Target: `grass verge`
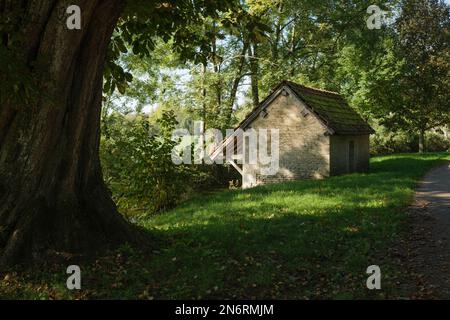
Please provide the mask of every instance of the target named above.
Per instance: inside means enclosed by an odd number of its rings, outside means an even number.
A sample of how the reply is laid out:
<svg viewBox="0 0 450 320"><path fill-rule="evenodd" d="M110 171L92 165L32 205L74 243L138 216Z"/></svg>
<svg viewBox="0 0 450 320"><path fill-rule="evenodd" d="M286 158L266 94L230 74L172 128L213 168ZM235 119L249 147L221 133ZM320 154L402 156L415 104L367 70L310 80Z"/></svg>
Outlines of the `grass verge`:
<svg viewBox="0 0 450 320"><path fill-rule="evenodd" d="M396 297L398 293L397 285L401 270L384 255L402 230L405 220L404 208L409 204L416 184L426 171L450 158L448 153L422 155L408 154L372 158L370 173L341 176L318 181L303 181L264 186L242 191L228 191L194 198L163 214L142 218L138 222L160 241L159 249L148 255L126 246L117 251L82 266L82 290L74 292L68 291L65 286L67 277L64 266L49 266L34 272L12 272L0 275L0 297L36 299L91 298L148 299L217 299L221 298L258 299L371 299ZM366 270L369 265L380 265L382 272L382 291L368 291L365 285L367 277Z"/></svg>

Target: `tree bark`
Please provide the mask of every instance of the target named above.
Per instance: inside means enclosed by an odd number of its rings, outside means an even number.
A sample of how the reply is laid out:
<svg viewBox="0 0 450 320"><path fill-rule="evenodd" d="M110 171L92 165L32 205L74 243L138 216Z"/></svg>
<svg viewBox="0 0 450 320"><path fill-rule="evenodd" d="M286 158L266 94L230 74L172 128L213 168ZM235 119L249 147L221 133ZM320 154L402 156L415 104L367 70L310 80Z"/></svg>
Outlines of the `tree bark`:
<svg viewBox="0 0 450 320"><path fill-rule="evenodd" d="M279 48L280 40L283 29L282 25L284 20L284 18L282 17L284 5L283 1L280 1L277 7L277 12L278 16L275 23L276 24L275 29L275 37L274 41L271 45L272 62L277 63L278 63L279 53Z"/></svg>
<svg viewBox="0 0 450 320"><path fill-rule="evenodd" d="M207 98L206 81L207 66L207 62L206 61L202 63L202 79L201 86L202 106L202 118L204 125L205 130L206 129L208 123L209 126L209 122L207 120L207 114L208 114L206 98Z"/></svg>
<svg viewBox="0 0 450 320"><path fill-rule="evenodd" d="M226 128L230 127L233 112L233 108L236 100L239 85L243 77L243 71L245 64L246 58L245 56L247 52L249 46L249 42L243 37L242 41L243 45L239 58L238 67L235 77L233 80L232 87L230 92L230 96L225 114L225 119L224 123Z"/></svg>
<svg viewBox="0 0 450 320"><path fill-rule="evenodd" d="M214 112L215 114L219 114L221 112L222 106L222 80L220 74L221 69L220 66L221 65L220 58L217 52L217 28L215 20L213 23L212 40L212 55L213 69L216 76L215 90L216 96L216 104Z"/></svg>
<svg viewBox="0 0 450 320"><path fill-rule="evenodd" d="M424 153L426 149L425 140L425 132L422 128L419 133L419 153Z"/></svg>
<svg viewBox="0 0 450 320"><path fill-rule="evenodd" d="M255 43L251 45L249 49L250 53L250 59L251 81L251 86L252 92L253 106L256 107L259 105L259 64L257 48L259 44Z"/></svg>
<svg viewBox="0 0 450 320"><path fill-rule="evenodd" d="M22 52L31 73L33 61L44 61L46 65L46 74L39 75L39 88L44 94L32 105L7 105L2 107L0 126L0 266L10 266L18 263L45 260L48 254L64 252L80 254L92 254L126 242L139 243L144 239L144 234L127 223L118 212L103 181L99 157L100 122L103 72L107 48L112 32L122 9L122 0L89 0L77 1L82 13L82 30L68 30L66 22L68 2L53 0L17 1L13 6L23 6L29 22L23 23L20 31L26 36Z"/></svg>

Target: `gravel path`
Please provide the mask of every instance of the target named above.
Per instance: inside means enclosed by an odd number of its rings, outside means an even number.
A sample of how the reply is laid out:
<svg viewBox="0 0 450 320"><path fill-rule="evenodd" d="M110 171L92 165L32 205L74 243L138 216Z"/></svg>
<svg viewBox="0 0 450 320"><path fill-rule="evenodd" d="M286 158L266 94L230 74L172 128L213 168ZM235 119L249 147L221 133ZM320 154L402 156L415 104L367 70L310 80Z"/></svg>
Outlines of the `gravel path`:
<svg viewBox="0 0 450 320"><path fill-rule="evenodd" d="M410 228L406 242L406 253L408 266L415 276L415 285L409 286L410 298L423 298L450 299L450 163L430 171L426 175L416 191L414 204L409 211L409 215L411 223Z"/></svg>

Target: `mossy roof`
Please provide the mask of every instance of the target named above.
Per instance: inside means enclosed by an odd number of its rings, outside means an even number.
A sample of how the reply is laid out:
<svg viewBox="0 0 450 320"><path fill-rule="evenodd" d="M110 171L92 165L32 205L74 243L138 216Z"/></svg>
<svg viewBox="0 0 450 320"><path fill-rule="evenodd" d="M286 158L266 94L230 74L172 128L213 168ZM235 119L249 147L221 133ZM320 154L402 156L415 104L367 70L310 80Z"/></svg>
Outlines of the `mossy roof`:
<svg viewBox="0 0 450 320"><path fill-rule="evenodd" d="M316 115L333 134L358 135L372 134L374 131L368 123L352 108L348 104L340 94L334 92L308 87L289 81L284 81L274 88L272 92L258 107L253 110L238 127L244 128L251 123L257 114L265 107L272 96L284 86L288 86L295 94L308 108L312 112Z"/></svg>

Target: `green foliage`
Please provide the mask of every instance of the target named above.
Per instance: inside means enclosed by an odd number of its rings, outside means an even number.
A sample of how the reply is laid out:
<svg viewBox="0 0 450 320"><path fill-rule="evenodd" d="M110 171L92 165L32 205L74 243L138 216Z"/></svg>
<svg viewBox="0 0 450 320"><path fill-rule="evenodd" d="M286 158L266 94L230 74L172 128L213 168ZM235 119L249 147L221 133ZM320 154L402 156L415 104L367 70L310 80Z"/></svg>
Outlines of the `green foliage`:
<svg viewBox="0 0 450 320"><path fill-rule="evenodd" d="M400 3L401 12L395 23L381 30L371 32L379 35L378 39L370 39L369 46L358 43L346 48L341 52L338 71L339 78L344 92L352 103L369 118L376 119L380 123L392 130L400 130L419 133L450 123L449 96L449 50L450 44L449 21L449 7L445 3L433 0L407 0Z"/></svg>
<svg viewBox="0 0 450 320"><path fill-rule="evenodd" d="M381 30L369 30L365 24L367 1L344 2L297 0L272 1L262 0L249 0L237 5L226 4L217 10L199 12L186 2L178 8L170 1L156 8L147 7L136 16L127 12L136 12L143 2L132 2L120 22L111 43L111 60L116 60L116 64L107 68L105 89L113 92L115 87L120 92L110 95L128 107L134 104L138 112L149 106L157 109L149 118L158 117L167 110L173 110L183 127L189 127L194 120L203 120L207 127L228 128L239 122L252 107L251 99L256 93L249 88L241 88L249 79L252 89L256 81L256 92L264 96L283 78L342 92L347 99L369 122L381 124L372 140L372 153L377 154L417 151L417 129L424 120L427 124L425 130L448 122L448 73L447 62L448 20L443 13L449 8L433 0L421 1L377 1L373 2L389 12L397 21L384 26ZM429 136L434 140L429 144L430 150L443 150L445 143L436 136ZM168 14L179 18L193 15L183 26L177 19L174 25L167 25ZM201 169L205 180L217 175L210 170ZM161 26L147 20L150 16L160 22ZM410 48L418 38L422 39L418 47ZM156 33L162 25L167 28ZM414 102L426 97L420 104Z"/></svg>
<svg viewBox="0 0 450 320"><path fill-rule="evenodd" d="M210 42L207 38L199 36L197 32L198 25L208 18L217 18L220 13L225 13L240 6L237 0L224 0L205 3L203 0L183 1L168 0L161 4L146 0L128 0L118 23L109 47L105 75L105 91L112 94L116 88L123 94L132 77L130 73L126 72L118 62L120 56L130 52L142 58L150 56L155 46L156 39L161 39L165 42L172 41L173 49L179 56L182 61L194 60L198 62L201 57L197 48L206 46Z"/></svg>
<svg viewBox="0 0 450 320"><path fill-rule="evenodd" d="M426 138L426 148L428 152L435 152L450 151L450 137L445 137L444 135L436 133L432 132L434 133L427 133Z"/></svg>
<svg viewBox="0 0 450 320"><path fill-rule="evenodd" d="M144 209L148 212L157 212L174 206L192 187L192 177L189 168L173 164L171 158L171 152L177 141L172 141L171 134L177 123L173 112L165 112L156 122L157 127L150 125L149 120L140 115L127 117L114 111L106 120L107 124L107 130L102 137L101 144L101 157L105 180L111 188L114 197L120 208L126 211L137 208Z"/></svg>
<svg viewBox="0 0 450 320"><path fill-rule="evenodd" d="M371 155L382 155L398 153L406 153L419 152L418 143L419 138L417 132L411 132L399 130L394 132L383 126L376 126L376 134L371 137L370 149ZM448 151L450 147L450 138L446 138L444 134L433 132L428 132L425 137L427 142L426 147L427 151L432 152L439 152Z"/></svg>
<svg viewBox="0 0 450 320"><path fill-rule="evenodd" d="M436 0L406 0L402 6L402 12L396 24L396 29L398 36L396 40L396 48L399 59L403 59L405 62L401 71L402 75L399 79L399 90L395 90L392 95L401 97L401 103L396 104L390 111L393 115L392 120L395 124L411 130L424 131L446 124L450 123L450 107L449 103L450 81L450 7L442 1Z"/></svg>
<svg viewBox="0 0 450 320"><path fill-rule="evenodd" d="M377 127L376 134L371 137L370 147L370 151L372 155L383 155L397 153L405 153L416 152L418 151L418 147L417 143L418 139L417 134L413 134L403 131L392 132L384 127Z"/></svg>

